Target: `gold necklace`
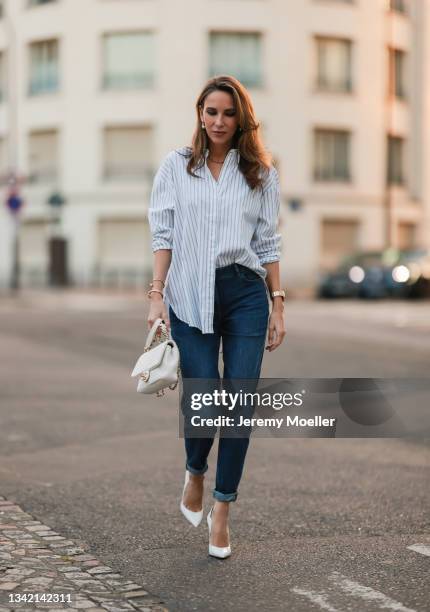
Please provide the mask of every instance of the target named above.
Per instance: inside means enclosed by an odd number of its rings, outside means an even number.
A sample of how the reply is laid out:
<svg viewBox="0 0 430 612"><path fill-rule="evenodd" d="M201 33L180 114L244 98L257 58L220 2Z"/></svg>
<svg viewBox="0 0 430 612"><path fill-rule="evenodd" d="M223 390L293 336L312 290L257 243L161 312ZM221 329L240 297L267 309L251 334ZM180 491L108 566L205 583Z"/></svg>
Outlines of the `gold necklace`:
<svg viewBox="0 0 430 612"><path fill-rule="evenodd" d="M220 162L221 161L214 160L208 156L209 161L213 161L211 162L218 164L223 164L225 160L225 157L224 160Z"/></svg>

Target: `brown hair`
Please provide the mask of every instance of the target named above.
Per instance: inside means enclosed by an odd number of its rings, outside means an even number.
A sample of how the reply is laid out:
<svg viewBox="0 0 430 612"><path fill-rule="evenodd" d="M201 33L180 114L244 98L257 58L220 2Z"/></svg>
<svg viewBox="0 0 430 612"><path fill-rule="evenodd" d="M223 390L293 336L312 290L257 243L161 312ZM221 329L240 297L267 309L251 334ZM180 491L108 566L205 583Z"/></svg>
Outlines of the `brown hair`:
<svg viewBox="0 0 430 612"><path fill-rule="evenodd" d="M202 167L205 162L204 152L208 145L208 137L205 130L201 126L200 109L203 109L205 98L214 91L224 91L232 95L238 118L238 128L232 140L232 147L237 148L240 155L239 168L251 189L261 186L263 181L262 172L268 172L273 162L271 154L264 147L261 135L260 125L257 121L250 96L244 86L233 76L221 75L212 78L207 81L196 102L197 123L187 157L190 157L187 166L187 172L193 176L200 178L192 171Z"/></svg>

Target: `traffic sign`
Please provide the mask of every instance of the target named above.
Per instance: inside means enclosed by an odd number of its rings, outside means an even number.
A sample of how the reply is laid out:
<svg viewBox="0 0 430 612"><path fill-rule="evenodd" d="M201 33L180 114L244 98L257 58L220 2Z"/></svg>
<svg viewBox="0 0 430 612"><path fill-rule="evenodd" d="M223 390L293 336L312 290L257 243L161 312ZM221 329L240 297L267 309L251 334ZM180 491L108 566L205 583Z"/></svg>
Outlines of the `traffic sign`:
<svg viewBox="0 0 430 612"><path fill-rule="evenodd" d="M20 210L24 202L23 198L15 191L11 191L8 196L6 200L6 204L12 214L17 214Z"/></svg>

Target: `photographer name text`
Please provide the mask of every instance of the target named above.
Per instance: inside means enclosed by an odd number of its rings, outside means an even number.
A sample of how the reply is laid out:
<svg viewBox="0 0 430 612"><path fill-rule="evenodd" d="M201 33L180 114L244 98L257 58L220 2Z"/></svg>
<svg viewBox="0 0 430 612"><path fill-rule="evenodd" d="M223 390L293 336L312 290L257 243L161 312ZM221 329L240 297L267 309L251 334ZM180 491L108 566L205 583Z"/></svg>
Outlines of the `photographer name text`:
<svg viewBox="0 0 430 612"><path fill-rule="evenodd" d="M326 418L319 415L309 418L305 418L297 416L290 416L274 418L247 418L240 416L237 424L235 418L230 416L219 416L212 418L201 417L195 414L191 419L191 425L198 427L251 427L255 426L262 427L274 427L279 428L285 425L289 427L333 427L337 418Z"/></svg>

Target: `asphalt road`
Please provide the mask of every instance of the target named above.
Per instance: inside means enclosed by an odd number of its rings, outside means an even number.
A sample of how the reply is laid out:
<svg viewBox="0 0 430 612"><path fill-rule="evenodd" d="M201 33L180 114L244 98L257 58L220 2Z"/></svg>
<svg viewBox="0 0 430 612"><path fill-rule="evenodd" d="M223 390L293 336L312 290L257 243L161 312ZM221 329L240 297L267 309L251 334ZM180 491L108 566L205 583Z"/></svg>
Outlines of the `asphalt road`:
<svg viewBox="0 0 430 612"><path fill-rule="evenodd" d="M129 373L142 348L146 333L143 299L60 294L19 300L0 299L0 493L17 502L27 511L64 536L88 544L92 553L111 567L162 598L171 611L271 610L313 611L430 610L429 575L430 554L429 485L430 448L427 439L284 439L258 438L252 439L237 502L232 507L230 528L233 555L223 562L207 556L207 530L205 520L196 530L184 520L178 508L184 473L183 440L178 437L177 398L175 392L162 399L139 396ZM430 361L430 303L302 302L286 304L287 337L281 349L265 355L262 377L428 377ZM210 510L217 447L213 448L206 480L205 509Z"/></svg>

